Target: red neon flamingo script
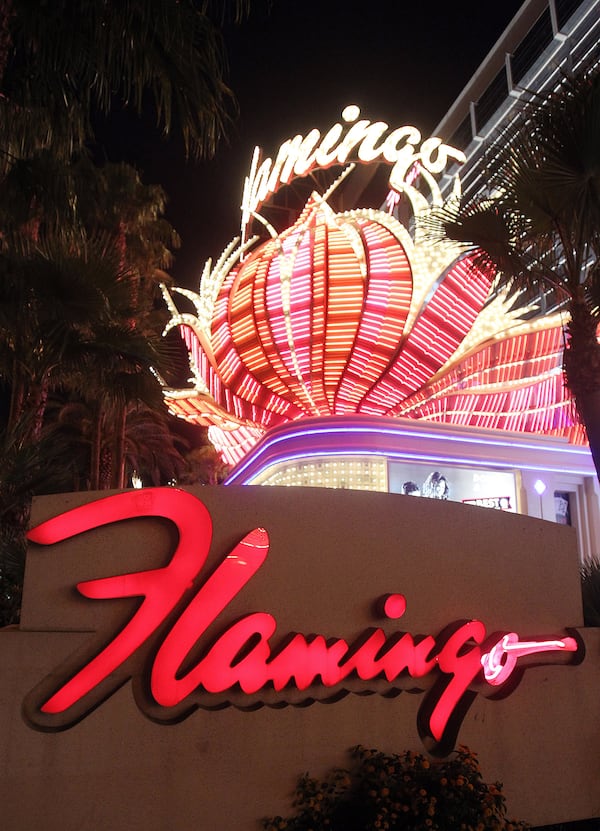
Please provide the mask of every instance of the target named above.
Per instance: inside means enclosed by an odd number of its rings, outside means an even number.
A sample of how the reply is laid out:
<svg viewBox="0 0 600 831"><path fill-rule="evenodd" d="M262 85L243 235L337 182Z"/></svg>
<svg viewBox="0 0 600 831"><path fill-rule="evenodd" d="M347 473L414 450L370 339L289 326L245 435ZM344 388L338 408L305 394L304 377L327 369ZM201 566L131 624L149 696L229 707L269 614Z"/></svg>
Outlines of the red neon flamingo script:
<svg viewBox="0 0 600 831"><path fill-rule="evenodd" d="M352 642L323 635L277 634L277 620L267 612L248 613L211 636L210 630L231 603L264 564L269 550L269 538L265 529L255 528L240 541L198 588L196 582L206 562L212 537L211 515L200 500L188 493L170 487L116 494L76 508L38 525L28 534L29 541L48 546L107 524L140 517L165 517L174 523L180 537L169 563L161 568L84 581L76 586L82 596L96 600L136 597L142 601L127 623L104 646L81 665L67 669L57 687L54 673L29 694L24 711L33 726L47 730L65 729L84 717L129 678L134 678L137 704L153 718L165 722L182 719L198 706L210 708L227 703L236 705L296 703L337 697L344 692L408 690L425 692L418 719L419 734L432 752L445 753L452 744L463 716L478 691L496 694L516 680L520 657L541 653L579 653L581 648L574 637L521 641L514 631L488 636L481 620L451 622L439 635L415 636L406 632L387 633L381 628L368 629ZM395 621L404 615L407 601L402 594L390 594L383 605L384 617ZM204 637L206 644L198 657L197 646ZM138 667L128 666L132 659L141 657Z"/></svg>

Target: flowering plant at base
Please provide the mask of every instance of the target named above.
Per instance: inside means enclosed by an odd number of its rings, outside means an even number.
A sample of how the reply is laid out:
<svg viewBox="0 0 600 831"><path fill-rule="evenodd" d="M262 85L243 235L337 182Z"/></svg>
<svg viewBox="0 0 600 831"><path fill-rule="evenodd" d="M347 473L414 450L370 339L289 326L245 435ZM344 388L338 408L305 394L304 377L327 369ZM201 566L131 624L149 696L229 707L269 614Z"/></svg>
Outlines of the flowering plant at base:
<svg viewBox="0 0 600 831"><path fill-rule="evenodd" d="M411 751L392 755L358 746L350 750L355 763L352 770L335 769L322 780L313 779L307 774L300 778L294 800L295 814L287 818L279 816L263 820L263 831L396 831L424 831L523 831L531 826L525 823L507 819L505 801L500 782L488 784L483 781L476 753L462 745L445 761L434 761Z"/></svg>

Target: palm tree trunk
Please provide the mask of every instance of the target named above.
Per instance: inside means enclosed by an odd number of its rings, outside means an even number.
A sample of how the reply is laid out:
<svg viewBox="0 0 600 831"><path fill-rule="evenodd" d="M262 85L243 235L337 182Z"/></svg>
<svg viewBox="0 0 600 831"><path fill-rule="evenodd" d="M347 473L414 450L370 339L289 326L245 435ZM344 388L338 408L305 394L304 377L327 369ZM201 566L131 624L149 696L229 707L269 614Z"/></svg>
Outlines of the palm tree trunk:
<svg viewBox="0 0 600 831"><path fill-rule="evenodd" d="M600 392L598 390L578 397L576 401L577 409L581 420L585 427L589 443L590 449L599 481L600 481Z"/></svg>
<svg viewBox="0 0 600 831"><path fill-rule="evenodd" d="M17 368L16 357L13 361L13 368L12 377L10 380L11 386L10 405L8 421L8 427L11 431L20 420L23 413L24 393L24 382L21 374Z"/></svg>
<svg viewBox="0 0 600 831"><path fill-rule="evenodd" d="M15 13L13 7L12 0L3 0L0 3L0 82L3 80L4 74L8 61L12 45L12 39L10 31L10 22Z"/></svg>
<svg viewBox="0 0 600 831"><path fill-rule="evenodd" d="M113 462L113 486L117 488L125 488L125 467L126 445L126 429L127 407L123 404L118 415L118 422L116 427L115 444L115 450Z"/></svg>
<svg viewBox="0 0 600 831"><path fill-rule="evenodd" d="M113 453L111 448L105 444L101 448L99 464L99 482L98 486L100 490L110 489L113 483L112 477L113 465Z"/></svg>
<svg viewBox="0 0 600 831"><path fill-rule="evenodd" d="M568 327L569 339L564 352L564 366L567 385L574 399L579 417L586 430L591 451L598 477L600 482L600 346L597 335L598 319L591 311L584 295L582 286L574 295L570 307L571 319Z"/></svg>
<svg viewBox="0 0 600 831"><path fill-rule="evenodd" d="M100 486L100 463L101 449L102 427L102 414L99 406L96 406L92 428L90 460L90 486L91 490L98 490Z"/></svg>
<svg viewBox="0 0 600 831"><path fill-rule="evenodd" d="M47 403L49 387L48 378L45 376L40 383L35 392L32 402L31 410L34 414L34 416L31 433L31 437L36 441L40 438L42 430Z"/></svg>

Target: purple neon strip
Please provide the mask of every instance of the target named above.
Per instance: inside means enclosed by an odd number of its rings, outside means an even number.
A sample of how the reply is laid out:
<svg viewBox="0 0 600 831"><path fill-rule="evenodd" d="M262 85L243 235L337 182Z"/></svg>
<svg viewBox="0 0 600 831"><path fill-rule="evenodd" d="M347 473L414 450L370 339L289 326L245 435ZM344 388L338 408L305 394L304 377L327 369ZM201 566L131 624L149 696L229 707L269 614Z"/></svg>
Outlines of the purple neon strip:
<svg viewBox="0 0 600 831"><path fill-rule="evenodd" d="M307 427L290 431L285 428L274 428L280 434L263 439L249 458L229 475L224 484L231 484L242 478L242 483L249 478L253 478L267 466L288 458L299 458L317 455L349 454L351 446L362 453L429 460L428 456L381 447L377 448L371 440L365 447L357 443L336 451L332 450L310 451L308 447L301 447L295 452L280 458L273 457L273 448L282 443L288 443L310 437L313 443L316 437L336 437L347 434L381 437L388 436L415 439L442 439L453 442L462 442L468 445L487 447L506 447L506 440L463 436L441 436L435 432L413 431L375 426L346 426L332 425L328 427ZM565 454L576 457L589 458L589 449L571 446L546 448L529 443L511 441L510 446L514 449L540 451L549 450L556 454ZM536 470L547 470L547 466L531 464L514 464L498 460L478 460L459 457L454 462L464 461L470 464L500 466ZM243 478L246 471L256 467L248 477ZM260 464L259 459L268 455L264 462ZM433 457L441 461L445 458L437 455ZM577 468L569 472L581 472Z"/></svg>
<svg viewBox="0 0 600 831"><path fill-rule="evenodd" d="M439 455L431 455L397 451L378 451L359 448L351 450L329 450L301 453L294 453L279 458L275 461L270 461L252 473L251 478L255 479L266 469L275 465L303 459L307 460L325 457L352 456L353 455L381 457L411 461L454 464L467 464L473 467L491 467L512 470L517 466L508 462L473 459L469 457L459 457ZM544 465L527 464L520 464L519 469L545 472L549 469ZM570 470L566 467L562 472L577 474L581 472L577 469ZM222 483L226 485L235 484L234 480L230 477ZM244 485L249 484L248 480L236 483Z"/></svg>

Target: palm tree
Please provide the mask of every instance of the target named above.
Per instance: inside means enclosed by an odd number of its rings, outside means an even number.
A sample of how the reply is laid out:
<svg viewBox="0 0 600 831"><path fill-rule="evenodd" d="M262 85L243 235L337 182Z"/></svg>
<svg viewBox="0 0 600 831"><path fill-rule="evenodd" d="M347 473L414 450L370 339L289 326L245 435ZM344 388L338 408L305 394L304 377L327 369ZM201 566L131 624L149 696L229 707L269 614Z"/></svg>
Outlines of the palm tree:
<svg viewBox="0 0 600 831"><path fill-rule="evenodd" d="M69 387L87 407L92 415L90 436L91 442L89 487L93 489L120 488L125 486L128 421L131 412L142 406L157 413L157 419L166 412L160 384L152 370L163 362L163 343L159 333L142 333L128 320L115 320L106 326L96 327L82 351L84 359L77 374L71 377Z"/></svg>
<svg viewBox="0 0 600 831"><path fill-rule="evenodd" d="M545 310L565 309L564 377L587 434L597 473L600 480L600 346L597 335L600 318L600 70L565 77L557 90L546 97L532 96L515 123L495 142L489 157L487 193L464 204L453 204L433 211L424 221L429 234L441 240L444 236L472 254L476 264L496 269L498 287L508 287L518 303L535 298Z"/></svg>
<svg viewBox="0 0 600 831"><path fill-rule="evenodd" d="M151 407L137 399L126 403L121 457L117 458L116 447L121 444L120 423L112 418L113 414L122 412L109 400L107 408L98 409L96 399L92 397L87 401L72 393L67 398L58 396L51 402L48 422L52 430L69 448L70 476L69 488L76 490L126 487L135 473L145 485L161 486L179 480L186 463L182 454L188 443L175 433L175 417L168 414L164 405Z"/></svg>
<svg viewBox="0 0 600 831"><path fill-rule="evenodd" d="M0 5L0 167L14 158L28 157L38 149L52 147L54 154L67 158L91 136L91 117L94 112L105 114L116 107L129 107L140 113L143 108L154 113L158 127L167 137L175 130L181 134L187 151L195 155L212 154L231 114L233 97L224 80L226 62L220 34L210 15L218 9L221 16L240 18L248 11L249 0L224 0L200 3L193 0L157 0L108 2L83 0L54 0L50 4L25 0L3 0Z"/></svg>
<svg viewBox="0 0 600 831"><path fill-rule="evenodd" d="M124 427L124 414L131 394L153 406L163 406L156 379L148 373L143 380L138 376L152 366L157 368L168 345L159 337L167 319L158 285L169 278L162 269L169 265L178 238L170 224L162 216L166 197L160 187L143 185L136 170L127 165L107 164L100 169L84 155L70 165L60 162L44 151L32 159L14 164L0 194L0 226L5 232L0 242L4 255L0 263L0 377L11 391L9 426L30 409L38 414L32 425L36 436L40 434L48 392L79 386L81 377L93 380L95 398L120 402L121 409L114 419ZM135 386L147 388L144 394L135 391ZM105 390L100 389L100 377L105 378Z"/></svg>
<svg viewBox="0 0 600 831"><path fill-rule="evenodd" d="M157 304L163 309L160 285L171 278L163 270L172 266L174 249L179 248L180 240L172 225L164 218L167 198L162 186L143 184L137 170L126 163L111 163L98 167L86 156L81 156L73 167L74 171L72 195L77 207L73 220L83 225L88 233L104 232L112 237L121 267L128 270L131 314L138 318L138 326ZM160 325L161 331L165 324L165 319Z"/></svg>
<svg viewBox="0 0 600 831"><path fill-rule="evenodd" d="M183 485L216 485L222 483L230 469L216 449L207 440L204 444L194 447L184 455L186 467L179 480Z"/></svg>
<svg viewBox="0 0 600 831"><path fill-rule="evenodd" d="M121 339L118 354L129 348L129 343L123 343L128 328L121 322L115 323L115 316L125 305L127 298L120 300L126 290L114 251L105 238L89 240L82 236L62 239L54 238L33 244L22 240L18 249L6 251L0 262L0 376L10 386L11 396L8 424L9 430L28 413L32 414L31 426L32 438L39 438L48 392L65 384L71 376L88 370L89 357L102 345L106 346L109 330L114 337L118 328ZM142 341L142 336L131 331L131 336Z"/></svg>
<svg viewBox="0 0 600 831"><path fill-rule="evenodd" d="M160 366L160 314L154 306L158 270L166 267L176 237L162 217L165 196L159 188L143 186L134 171L124 166L107 166L100 173L85 155L84 147L94 140L92 118L123 106L153 114L164 135L181 134L188 155L211 154L231 114L233 98L224 81L225 59L219 32L210 15L240 17L248 11L249 0L151 0L142 3L75 0L32 3L28 0L0 0L0 329L0 390L11 397L9 411L2 421L4 456L15 461L0 485L0 516L15 534L10 546L22 546L28 499L43 486L38 467L48 463L57 444L44 445L48 395L73 395L94 407L92 480L99 482L100 451L108 446L114 484L122 484L126 453L128 414L142 403L163 407L159 386L149 369ZM115 413L115 437L109 441L107 411ZM12 500L13 482L21 482L18 501ZM4 578L2 551L0 581Z"/></svg>
<svg viewBox="0 0 600 831"><path fill-rule="evenodd" d="M186 463L182 454L188 443L174 432L175 417L169 414L166 409L152 409L141 404L128 407L126 423L125 450L125 459L127 466L127 481L136 473L144 484L155 486L164 485L178 481Z"/></svg>
<svg viewBox="0 0 600 831"><path fill-rule="evenodd" d="M63 490L69 486L69 473L64 462L66 457L64 440L54 431L48 431L45 436L33 442L31 438L31 416L27 414L9 430L5 427L0 428L0 455L2 459L0 470L0 626L18 622L26 543L24 530L28 522L32 495L41 492L55 492Z"/></svg>

